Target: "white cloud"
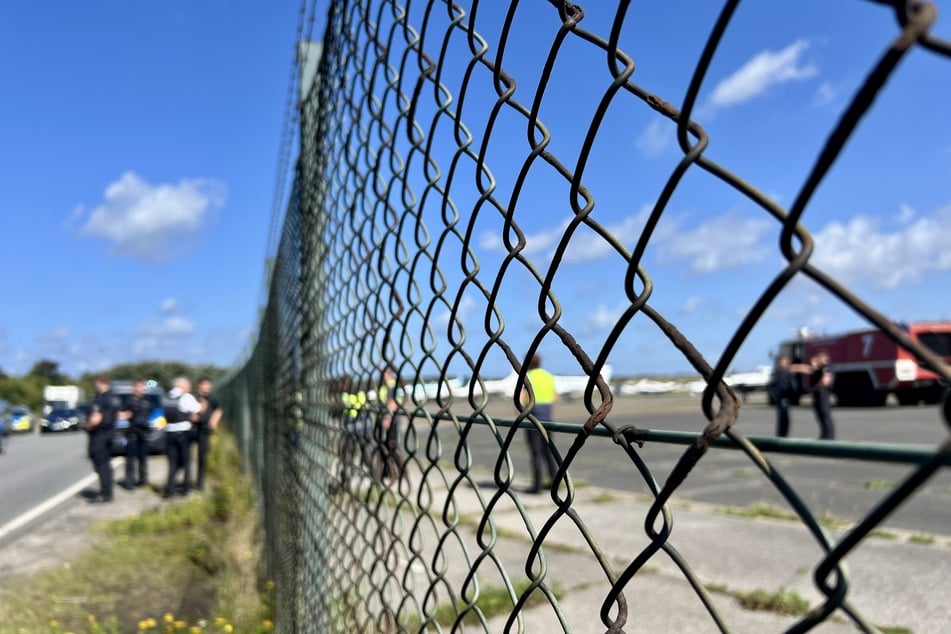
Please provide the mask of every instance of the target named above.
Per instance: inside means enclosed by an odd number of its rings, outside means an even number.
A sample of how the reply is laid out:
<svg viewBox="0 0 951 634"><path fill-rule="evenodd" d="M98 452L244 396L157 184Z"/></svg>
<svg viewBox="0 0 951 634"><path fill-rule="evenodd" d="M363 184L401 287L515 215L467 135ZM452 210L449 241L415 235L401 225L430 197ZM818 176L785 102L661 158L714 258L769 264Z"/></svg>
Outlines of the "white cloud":
<svg viewBox="0 0 951 634"><path fill-rule="evenodd" d="M581 334L586 335L601 335L613 328L629 305L625 302L613 307L609 307L603 304L598 304L593 310L586 314L586 321L580 330Z"/></svg>
<svg viewBox="0 0 951 634"><path fill-rule="evenodd" d="M177 299L173 298L165 298L161 303L159 308L160 312L165 313L176 313L179 309Z"/></svg>
<svg viewBox="0 0 951 634"><path fill-rule="evenodd" d="M770 227L770 221L759 217L745 218L733 213L728 213L701 224L690 230L683 227L684 219L680 218L672 226L668 226L661 236L662 240L659 244L659 258L662 263L689 259L692 272L705 274L728 268L734 268L761 261L767 256L771 249L761 240Z"/></svg>
<svg viewBox="0 0 951 634"><path fill-rule="evenodd" d="M527 256L532 255L550 250L562 236L568 224L568 219L557 226L548 229L544 229L532 234L524 234L526 244L520 254ZM481 249L488 251L502 251L506 249L501 233L497 234L486 231L479 236L479 245ZM511 236L513 245L517 237L513 230Z"/></svg>
<svg viewBox="0 0 951 634"><path fill-rule="evenodd" d="M175 298L165 298L158 307L158 317L148 317L137 328L132 345L132 350L134 354L142 356L165 357L173 357L177 354L184 358L188 350L194 347L193 337L199 329L194 321L183 314Z"/></svg>
<svg viewBox="0 0 951 634"><path fill-rule="evenodd" d="M787 339L794 336L798 329L805 327L817 334L845 331L858 326L854 313L813 281L801 275L793 278L780 295L771 305L767 314L769 320L782 325L783 329L777 334L777 339Z"/></svg>
<svg viewBox="0 0 951 634"><path fill-rule="evenodd" d="M0 351L3 370L14 375L25 374L38 360L47 359L57 362L61 371L72 376L77 376L84 372L103 369L118 362L123 353L128 353L127 343L111 336L103 338L87 333L78 335L66 328L60 326L36 334L30 342L21 341L16 347L10 346Z"/></svg>
<svg viewBox="0 0 951 634"><path fill-rule="evenodd" d="M839 91L829 82L823 82L818 88L813 99L813 105L816 107L821 107L831 103L835 100L839 93Z"/></svg>
<svg viewBox="0 0 951 634"><path fill-rule="evenodd" d="M503 249L503 244L500 235L496 233L485 231L479 237L479 247L486 251L495 251Z"/></svg>
<svg viewBox="0 0 951 634"><path fill-rule="evenodd" d="M602 258L615 251L601 236L586 228L577 231L572 238L564 257L564 261L570 263L577 263L590 261ZM606 225L605 229L630 251L642 233L648 217L653 207L653 202L644 205L634 214L617 223Z"/></svg>
<svg viewBox="0 0 951 634"><path fill-rule="evenodd" d="M745 102L763 93L772 86L794 81L801 81L817 76L818 67L803 62L802 58L810 44L806 39L800 39L778 52L766 50L757 54L734 73L717 84L712 92L709 103L714 107L727 107Z"/></svg>
<svg viewBox="0 0 951 634"><path fill-rule="evenodd" d="M900 206L899 213L896 220L899 224L909 224L916 216L916 211L909 205L903 203Z"/></svg>
<svg viewBox="0 0 951 634"><path fill-rule="evenodd" d="M193 334L197 329L195 322L181 314L171 314L158 321L150 319L145 321L139 326L138 331L140 334L148 337L174 337Z"/></svg>
<svg viewBox="0 0 951 634"><path fill-rule="evenodd" d="M106 333L78 332L62 327L53 328L36 334L31 341L21 341L15 346L4 346L4 331L0 330L0 366L5 372L16 375L25 374L39 359L49 359L58 362L61 371L73 377L89 372L105 370L116 364L155 359L174 360L189 363L207 363L226 365L233 363L245 348L255 329L250 327L234 328L200 329L193 320L181 314L163 316L160 312L141 322L137 328Z"/></svg>
<svg viewBox="0 0 951 634"><path fill-rule="evenodd" d="M181 255L188 239L202 227L211 213L223 205L227 194L227 188L223 183L210 179L183 179L177 184L164 184L152 185L130 170L106 188L103 202L90 212L80 230L82 235L107 239L113 242L113 253L151 261L161 261ZM84 212L79 207L71 216L69 222L77 220Z"/></svg>
<svg viewBox="0 0 951 634"><path fill-rule="evenodd" d="M905 221L901 227L893 231L884 230L879 220L860 215L853 217L848 223L832 222L815 235L815 249L811 263L844 283L869 283L878 290L889 290L904 284L920 282L927 273L951 270L951 251L947 247L947 236L951 234L951 205L938 209L935 213L915 219L914 211L904 205L900 217Z"/></svg>
<svg viewBox="0 0 951 634"><path fill-rule="evenodd" d="M655 117L652 121L638 137L635 143L637 148L649 157L656 157L662 154L674 141L676 127L674 123L665 118Z"/></svg>
<svg viewBox="0 0 951 634"><path fill-rule="evenodd" d="M686 217L666 214L667 222L659 224L650 241L658 250L661 264L691 259L691 269L698 273L711 273L721 269L741 266L762 260L771 250L761 239L772 224L763 217L744 218L737 214L729 213L692 228L685 227ZM564 263L582 263L601 259L614 252L614 248L598 234L582 226L572 237L563 259ZM605 229L630 252L640 238L654 203L644 205L634 214L617 223L605 225ZM564 233L567 221L557 226L526 237L529 245L536 244L535 248L524 250L526 254L537 252L545 248L545 258L551 258L554 245ZM490 240L486 239L482 242L487 245Z"/></svg>
<svg viewBox="0 0 951 634"><path fill-rule="evenodd" d="M468 296L463 296L456 314L458 322L465 326L469 317L477 307L475 300ZM450 309L447 309L436 316L434 321L439 329L444 329L448 328L450 319Z"/></svg>
<svg viewBox="0 0 951 634"><path fill-rule="evenodd" d="M522 252L526 256L553 250L554 247L562 237L570 221L566 220L557 226L550 229L546 229L530 235L525 235L526 245Z"/></svg>
<svg viewBox="0 0 951 634"><path fill-rule="evenodd" d="M701 299L697 296L688 296L684 301L681 307L681 312L686 315L691 315L696 311L700 304Z"/></svg>

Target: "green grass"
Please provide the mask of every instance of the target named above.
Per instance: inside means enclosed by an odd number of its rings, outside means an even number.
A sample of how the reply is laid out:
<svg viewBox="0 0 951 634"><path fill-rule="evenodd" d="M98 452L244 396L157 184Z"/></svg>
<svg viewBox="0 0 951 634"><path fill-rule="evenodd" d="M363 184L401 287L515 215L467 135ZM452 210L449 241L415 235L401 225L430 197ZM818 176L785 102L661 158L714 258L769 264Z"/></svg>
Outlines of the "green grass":
<svg viewBox="0 0 951 634"><path fill-rule="evenodd" d="M736 599L743 608L752 611L761 611L790 616L800 616L808 612L810 606L807 600L796 591L783 588L777 591L773 592L762 589L756 589L747 592L730 588L724 584L718 583L710 583L704 585L709 592L727 595Z"/></svg>
<svg viewBox="0 0 951 634"><path fill-rule="evenodd" d="M898 535L890 531L882 529L874 529L869 533L869 537L874 537L893 541L898 539Z"/></svg>
<svg viewBox="0 0 951 634"><path fill-rule="evenodd" d="M809 602L795 591L784 589L774 592L758 589L748 592L734 591L733 595L744 609L756 611L765 611L788 616L800 616L809 611Z"/></svg>
<svg viewBox="0 0 951 634"><path fill-rule="evenodd" d="M851 522L843 518L838 517L830 513L824 513L824 514L816 518L820 525L826 528L835 530L845 528L849 526Z"/></svg>
<svg viewBox="0 0 951 634"><path fill-rule="evenodd" d="M865 482L865 488L870 490L883 491L892 490L897 488L898 484L894 482L884 480L876 479Z"/></svg>
<svg viewBox="0 0 951 634"><path fill-rule="evenodd" d="M210 485L205 495L119 520L93 526L92 547L68 563L12 582L0 602L0 634L38 633L115 634L130 632L185 632L200 621L205 622L204 632L266 632L271 630L270 583L258 578L258 531L252 486L240 471L241 460L232 438L224 433L214 436L208 467Z"/></svg>
<svg viewBox="0 0 951 634"><path fill-rule="evenodd" d="M615 502L621 499L616 495L606 490L600 492L596 495L592 497L591 501L596 504L607 504Z"/></svg>
<svg viewBox="0 0 951 634"><path fill-rule="evenodd" d="M877 626L883 634L913 634L913 630L909 628L901 626Z"/></svg>
<svg viewBox="0 0 951 634"><path fill-rule="evenodd" d="M763 518L787 520L799 520L798 516L792 512L772 505L761 503L743 507L727 506L717 511L729 515L752 518Z"/></svg>
<svg viewBox="0 0 951 634"><path fill-rule="evenodd" d="M519 597L530 587L531 582L526 579L516 580L513 586L515 602L511 597L507 588L500 586L482 586L473 608L469 610L461 620L463 625L480 627L479 612L487 621L496 616L510 613ZM451 627L465 608L466 602L458 598L455 603L445 602L438 605L431 615L433 620L444 628ZM528 597L524 605L524 609L549 602L548 598L540 588L536 588ZM418 631L423 623L420 615L413 615L409 618L400 619L400 626L407 631ZM566 595L560 583L546 584L557 602Z"/></svg>
<svg viewBox="0 0 951 634"><path fill-rule="evenodd" d="M926 534L916 534L909 537L909 542L917 544L925 545L929 545L933 544L937 541L934 536Z"/></svg>

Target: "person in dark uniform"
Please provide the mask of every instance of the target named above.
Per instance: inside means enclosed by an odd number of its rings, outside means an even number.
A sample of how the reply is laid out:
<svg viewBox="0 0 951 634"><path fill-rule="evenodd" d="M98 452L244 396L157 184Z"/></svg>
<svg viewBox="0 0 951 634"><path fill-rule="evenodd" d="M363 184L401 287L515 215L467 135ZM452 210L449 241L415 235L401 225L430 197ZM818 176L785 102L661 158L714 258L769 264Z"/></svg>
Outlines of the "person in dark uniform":
<svg viewBox="0 0 951 634"><path fill-rule="evenodd" d="M209 448L210 435L215 432L222 415L222 411L218 400L212 393L212 381L207 378L203 378L198 381L197 394L197 399L202 409L197 421L191 432L190 444L197 444L196 463L196 477L192 484L198 491L203 490L206 467L206 458Z"/></svg>
<svg viewBox="0 0 951 634"><path fill-rule="evenodd" d="M340 457L340 465L339 484L333 488L334 493L349 490L351 473L354 468L354 459L359 455L361 465L367 463L367 452L364 448L366 441L366 415L365 411L366 395L351 376L344 376L339 381L338 385L337 400L333 409L339 419L341 429L339 453Z"/></svg>
<svg viewBox="0 0 951 634"><path fill-rule="evenodd" d="M788 356L782 355L776 359L776 365L767 388L769 394L776 408L777 418L776 435L780 437L788 437L790 428L789 406L790 398L794 392L793 375L790 369L790 362Z"/></svg>
<svg viewBox="0 0 951 634"><path fill-rule="evenodd" d="M168 392L164 407L166 420L166 450L168 461L168 480L162 497L168 498L175 494L176 490L183 495L188 492L188 462L189 434L192 428L192 422L197 421L202 407L191 393L191 382L185 377L178 377L173 382L174 388ZM183 471L183 480L180 486L176 484L178 471Z"/></svg>
<svg viewBox="0 0 951 634"><path fill-rule="evenodd" d="M107 503L113 501L113 475L110 460L115 431L115 423L121 404L118 398L111 392L108 376L103 374L96 377L94 381L97 394L92 403L87 423L88 441L88 454L99 479L100 487L98 494L89 500L92 503Z"/></svg>
<svg viewBox="0 0 951 634"><path fill-rule="evenodd" d="M814 412L820 431L820 439L834 440L835 432L831 412L831 389L833 381L833 374L828 368L830 357L826 349L819 349L810 360L810 364L799 364L790 367L795 371L808 375L808 388L804 391L811 394Z"/></svg>
<svg viewBox="0 0 951 634"><path fill-rule="evenodd" d="M380 466L381 472L379 476L383 481L398 480L405 475L400 445L399 411L405 390L392 367L386 366L383 371L383 380L376 393L378 412L378 425L380 429L376 436L379 446Z"/></svg>
<svg viewBox="0 0 951 634"><path fill-rule="evenodd" d="M144 381L138 380L133 383L133 392L124 410L120 415L128 418L129 424L126 432L127 442L125 449L125 478L123 484L126 489L144 486L148 483L148 449L149 419L153 405L145 398L146 388Z"/></svg>
<svg viewBox="0 0 951 634"><path fill-rule="evenodd" d="M813 371L810 376L810 390L813 396L813 406L817 422L820 428L820 439L834 439L835 435L834 425L831 414L831 388L833 380L833 375L828 369L830 358L828 352L824 350L819 350L812 360Z"/></svg>

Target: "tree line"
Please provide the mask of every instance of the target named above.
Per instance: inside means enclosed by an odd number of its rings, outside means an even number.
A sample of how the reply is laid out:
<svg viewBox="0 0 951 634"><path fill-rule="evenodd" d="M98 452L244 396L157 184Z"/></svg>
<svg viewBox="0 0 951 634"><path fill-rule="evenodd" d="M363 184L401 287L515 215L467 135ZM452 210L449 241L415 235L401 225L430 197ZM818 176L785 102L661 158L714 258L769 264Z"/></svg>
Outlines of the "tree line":
<svg viewBox="0 0 951 634"><path fill-rule="evenodd" d="M43 390L48 385L77 385L85 391L87 400L92 398L94 389L93 382L94 377L103 371L88 372L76 377L71 377L60 370L58 362L46 358L36 362L28 372L21 376L9 376L0 369L0 399L12 405L24 405L34 412L39 412L43 405ZM113 380L132 380L136 379L155 380L166 390L170 389L173 379L178 376L188 376L194 381L204 376L215 382L225 375L227 369L209 364L192 364L176 361L159 361L155 360L121 364L104 371Z"/></svg>

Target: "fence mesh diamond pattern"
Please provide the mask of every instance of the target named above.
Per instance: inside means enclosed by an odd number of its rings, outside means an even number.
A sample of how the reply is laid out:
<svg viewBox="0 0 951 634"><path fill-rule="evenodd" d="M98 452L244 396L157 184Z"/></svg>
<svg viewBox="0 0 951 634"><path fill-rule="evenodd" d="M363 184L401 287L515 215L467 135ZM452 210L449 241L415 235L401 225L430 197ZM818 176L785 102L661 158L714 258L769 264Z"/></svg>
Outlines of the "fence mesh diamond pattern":
<svg viewBox="0 0 951 634"><path fill-rule="evenodd" d="M811 163L791 204L784 206L710 155L711 139L700 123L700 94L740 3L727 1L711 21L683 95L656 95L638 81L634 58L621 48L623 30L637 20L629 1L585 7L553 0L498 3L363 1L330 3L317 78L300 104L300 154L255 345L244 363L221 388L221 397L260 492L268 573L275 582L278 628L284 632L621 630L636 627L636 578L648 575L655 557L672 561L688 582L714 630L731 630L703 582L670 540L675 508L670 499L691 472L724 444L740 449L765 483L779 493L816 543L816 559L807 562L823 601L789 621L790 631L807 631L835 614L870 632L876 628L850 601L847 558L884 519L948 461L948 444L936 448L839 540L833 541L809 506L742 430L742 401L722 380L740 348L782 291L796 279L809 279L949 380L948 365L812 261L814 242L805 220L814 194L903 58L916 50L947 63L951 44L931 34L937 10L925 2L860 3L863 11L890 13L893 27ZM746 202L777 231L781 262L708 362L658 301L647 258L673 198L695 172ZM632 332L679 355L707 384L695 408L698 424L670 472L656 473L639 444L664 436L614 421L617 402L606 368ZM634 117L649 117L674 137L679 153L667 166L634 234L602 220L600 210L630 187L629 176L605 167L603 145ZM595 443L613 443L625 456L641 515L619 517L614 531L590 525L571 467ZM539 420L532 412L534 394L526 380L530 358L552 344L561 347L586 379L577 424ZM577 330L574 316L595 306L560 301L564 272L581 249L607 253L615 264L593 283L618 294L623 306L594 334ZM528 503L522 434L534 433L548 445L558 469L542 504ZM575 589L553 580L556 555L560 566L574 566L601 599L580 623L565 610ZM505 397L490 396L489 380L501 366L518 374ZM551 536L560 531L576 536L576 549L556 552ZM540 216L559 229L542 238L536 234ZM577 101L565 97L566 73L577 88ZM618 552L614 532L631 536ZM831 442L815 453L847 451ZM544 627L532 624L529 614L543 614Z"/></svg>

